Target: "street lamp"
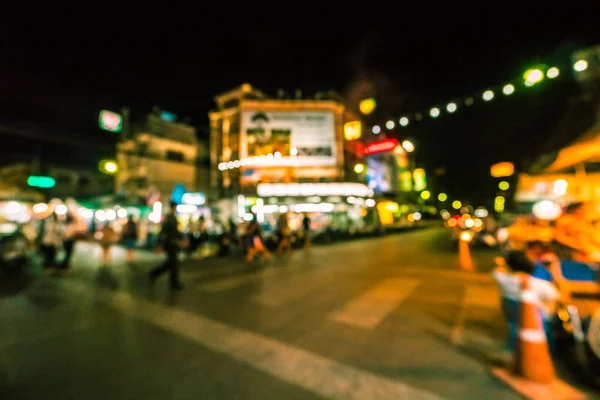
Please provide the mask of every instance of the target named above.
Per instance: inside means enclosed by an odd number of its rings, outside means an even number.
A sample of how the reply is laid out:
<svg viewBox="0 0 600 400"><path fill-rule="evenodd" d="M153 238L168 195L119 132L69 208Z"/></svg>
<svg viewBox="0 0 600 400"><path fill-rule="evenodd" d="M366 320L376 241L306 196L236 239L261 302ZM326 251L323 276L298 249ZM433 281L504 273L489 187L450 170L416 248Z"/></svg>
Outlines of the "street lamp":
<svg viewBox="0 0 600 400"><path fill-rule="evenodd" d="M362 114L367 115L371 114L375 109L376 107L376 103L375 99L371 98L369 98L362 100L359 104L359 109Z"/></svg>
<svg viewBox="0 0 600 400"><path fill-rule="evenodd" d="M99 168L99 170L104 173L110 175L112 175L118 172L118 165L115 161L109 160L104 160L100 163Z"/></svg>
<svg viewBox="0 0 600 400"><path fill-rule="evenodd" d="M530 69L525 72L523 76L524 80L526 86L532 86L540 82L544 79L544 74L540 69L534 68L535 69Z"/></svg>
<svg viewBox="0 0 600 400"><path fill-rule="evenodd" d="M403 147L405 151L409 152L409 153L414 151L415 149L414 144L411 142L407 140L406 140L402 142L402 147Z"/></svg>

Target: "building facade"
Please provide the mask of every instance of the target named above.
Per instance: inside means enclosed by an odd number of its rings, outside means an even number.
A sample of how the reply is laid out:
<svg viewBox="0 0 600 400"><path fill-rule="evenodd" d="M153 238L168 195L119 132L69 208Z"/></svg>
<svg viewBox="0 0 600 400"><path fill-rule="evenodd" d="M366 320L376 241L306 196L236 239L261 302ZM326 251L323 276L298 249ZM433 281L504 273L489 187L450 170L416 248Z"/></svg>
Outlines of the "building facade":
<svg viewBox="0 0 600 400"><path fill-rule="evenodd" d="M326 99L270 98L247 83L238 88L215 97L217 109L209 113L211 128L210 155L212 168L210 183L218 197L229 197L240 193L247 194L254 193L259 183L294 183L339 182L345 180L348 169L345 164L347 153L354 148L345 145L344 138L345 107L340 101Z"/></svg>
<svg viewBox="0 0 600 400"><path fill-rule="evenodd" d="M210 129L211 186L224 218L253 219L255 214L258 222L276 225L277 215L289 212L290 224L294 227L300 226L304 215L311 214L314 222L313 229L333 229L337 231L367 229L375 202L363 176L354 172L354 165L362 160L360 135L345 140L345 124L356 117L347 110L342 100L334 93L321 93L309 98L302 98L300 91L288 97L281 90L276 98L270 97L248 84L244 84L239 87L215 97L217 109L209 113ZM353 119L355 129L362 130L362 121Z"/></svg>
<svg viewBox="0 0 600 400"><path fill-rule="evenodd" d="M80 198L87 198L104 195L112 194L114 186L114 181L113 177L102 173L96 169L71 167L52 164L45 164L42 169L36 162L27 164L23 163L9 165L0 169L0 181L20 190L24 192L28 192L32 190L42 193L49 197L65 198L69 197ZM54 179L54 186L42 189L29 187L27 179L31 176L42 176Z"/></svg>
<svg viewBox="0 0 600 400"><path fill-rule="evenodd" d="M116 193L132 201L147 203L158 198L165 204L170 200L176 188L183 188L188 192L195 192L203 183L202 178L206 179L208 174L206 166L207 162L202 159L207 156L208 150L196 139L196 131L194 127L165 118L156 110L148 115L144 125L136 128L129 138L117 143L117 162L120 170L116 176Z"/></svg>

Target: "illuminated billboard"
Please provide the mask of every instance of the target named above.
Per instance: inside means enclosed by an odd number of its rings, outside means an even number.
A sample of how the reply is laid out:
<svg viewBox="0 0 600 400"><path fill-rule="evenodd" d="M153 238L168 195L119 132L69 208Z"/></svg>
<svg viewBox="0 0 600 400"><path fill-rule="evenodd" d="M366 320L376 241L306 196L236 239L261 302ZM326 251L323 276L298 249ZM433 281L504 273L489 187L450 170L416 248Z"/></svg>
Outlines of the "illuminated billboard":
<svg viewBox="0 0 600 400"><path fill-rule="evenodd" d="M285 111L278 112L243 111L241 121L241 158L260 157L255 163L271 166L312 166L335 165L336 159L335 121L333 112L323 111Z"/></svg>
<svg viewBox="0 0 600 400"><path fill-rule="evenodd" d="M367 158L367 177L368 187L379 192L390 192L392 189L391 185L392 181L393 171L390 164L385 162L385 158L373 156Z"/></svg>

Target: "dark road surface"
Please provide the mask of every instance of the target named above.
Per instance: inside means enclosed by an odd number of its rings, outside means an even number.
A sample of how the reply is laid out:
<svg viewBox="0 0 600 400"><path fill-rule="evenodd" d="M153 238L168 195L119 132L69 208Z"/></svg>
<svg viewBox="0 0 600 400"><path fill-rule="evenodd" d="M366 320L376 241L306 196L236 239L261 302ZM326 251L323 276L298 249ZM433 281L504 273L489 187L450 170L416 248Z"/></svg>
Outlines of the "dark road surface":
<svg viewBox="0 0 600 400"><path fill-rule="evenodd" d="M501 349L504 332L497 291L488 274L495 254L491 251L473 252L478 272L461 271L447 231L440 228L318 247L250 267L235 258L184 262L182 278L186 289L178 293L169 292L166 279L159 280L153 288L148 286L147 271L160 260L148 252L136 267L126 266L120 253L109 273L99 274L94 249L83 243L78 249L72 273L62 277L40 275L22 293L0 296L0 399L327 399L519 399L511 390L490 376L488 355Z"/></svg>

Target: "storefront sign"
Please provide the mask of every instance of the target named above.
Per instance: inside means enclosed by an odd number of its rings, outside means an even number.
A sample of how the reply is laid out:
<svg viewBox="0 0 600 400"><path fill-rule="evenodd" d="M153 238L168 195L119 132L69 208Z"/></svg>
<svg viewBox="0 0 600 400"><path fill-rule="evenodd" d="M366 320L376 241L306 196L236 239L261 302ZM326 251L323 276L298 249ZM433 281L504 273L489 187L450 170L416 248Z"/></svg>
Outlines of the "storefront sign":
<svg viewBox="0 0 600 400"><path fill-rule="evenodd" d="M206 198L204 194L199 192L197 193L185 193L182 198L182 202L183 204L199 206L204 205L206 201Z"/></svg>
<svg viewBox="0 0 600 400"><path fill-rule="evenodd" d="M362 135L362 125L360 121L351 121L353 122L349 122L344 125L344 136L346 140L350 141L359 139Z"/></svg>
<svg viewBox="0 0 600 400"><path fill-rule="evenodd" d="M422 191L426 189L427 187L427 180L425 170L421 169L423 168L418 168L413 171L414 190L417 191Z"/></svg>
<svg viewBox="0 0 600 400"><path fill-rule="evenodd" d="M120 114L116 113L106 110L101 110L99 114L99 127L104 130L117 133L121 131L122 127L122 117Z"/></svg>
<svg viewBox="0 0 600 400"><path fill-rule="evenodd" d="M312 184L308 183L280 184L272 184L262 183L257 185L257 194L262 197L311 196L340 196L345 197L349 196L364 197L371 197L373 194L373 190L362 184L356 183L320 183Z"/></svg>
<svg viewBox="0 0 600 400"><path fill-rule="evenodd" d="M387 192L391 191L391 184L393 172L392 169L392 165L386 161L384 157L369 157L367 160L367 179L368 187L380 192Z"/></svg>
<svg viewBox="0 0 600 400"><path fill-rule="evenodd" d="M512 176L514 173L514 164L510 162L500 162L502 163L498 163L491 166L490 171L491 176L496 178L507 177Z"/></svg>
<svg viewBox="0 0 600 400"><path fill-rule="evenodd" d="M399 143L397 139L386 139L379 141L370 143L363 147L363 155L370 155L385 152L393 151Z"/></svg>
<svg viewBox="0 0 600 400"><path fill-rule="evenodd" d="M336 165L336 149L335 120L333 112L325 111L287 111L275 112L243 111L241 120L242 142L240 154L240 159L246 159L250 157L265 157L256 160L255 164L269 166L288 166L292 167L307 166Z"/></svg>

